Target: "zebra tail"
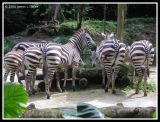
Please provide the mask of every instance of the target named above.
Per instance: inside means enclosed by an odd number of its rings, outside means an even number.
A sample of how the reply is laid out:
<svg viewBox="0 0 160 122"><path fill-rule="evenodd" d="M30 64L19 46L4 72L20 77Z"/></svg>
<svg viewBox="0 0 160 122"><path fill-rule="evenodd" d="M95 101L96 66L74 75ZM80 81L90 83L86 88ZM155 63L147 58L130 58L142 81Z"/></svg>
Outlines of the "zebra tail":
<svg viewBox="0 0 160 122"><path fill-rule="evenodd" d="M23 75L23 79L25 79L25 68L26 70L25 61L25 52L23 52L21 65L21 72Z"/></svg>
<svg viewBox="0 0 160 122"><path fill-rule="evenodd" d="M43 73L44 80L45 84L48 79L46 78L48 78L47 74L47 70L48 68L46 64L47 64L46 53L45 47L44 46L42 53L43 51L43 71L42 69Z"/></svg>
<svg viewBox="0 0 160 122"><path fill-rule="evenodd" d="M149 78L150 72L149 67L149 63L150 51L147 50L146 53L147 51L146 55L145 68L146 66L145 71L146 69L145 73L146 72Z"/></svg>

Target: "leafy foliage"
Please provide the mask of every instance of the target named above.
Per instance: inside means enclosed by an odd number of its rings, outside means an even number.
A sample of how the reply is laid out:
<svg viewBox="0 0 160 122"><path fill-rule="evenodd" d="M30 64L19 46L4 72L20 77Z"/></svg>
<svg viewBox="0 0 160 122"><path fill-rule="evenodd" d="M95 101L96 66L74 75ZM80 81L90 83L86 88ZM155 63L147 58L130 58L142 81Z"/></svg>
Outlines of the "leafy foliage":
<svg viewBox="0 0 160 122"><path fill-rule="evenodd" d="M19 118L21 116L22 112L24 112L26 109L25 105L27 104L28 100L28 95L23 86L24 85L13 83L12 83L8 82L10 83L5 83L4 86L4 117L7 118Z"/></svg>
<svg viewBox="0 0 160 122"><path fill-rule="evenodd" d="M14 38L10 37L11 38L5 38L4 41L4 54L5 54L13 49L11 48L16 44L16 40L15 42Z"/></svg>
<svg viewBox="0 0 160 122"><path fill-rule="evenodd" d="M6 36L12 34L13 34L20 31L25 29L26 23L25 25L26 16L25 18L26 14L23 10L19 9L5 9L4 12L4 28L5 32L4 35Z"/></svg>

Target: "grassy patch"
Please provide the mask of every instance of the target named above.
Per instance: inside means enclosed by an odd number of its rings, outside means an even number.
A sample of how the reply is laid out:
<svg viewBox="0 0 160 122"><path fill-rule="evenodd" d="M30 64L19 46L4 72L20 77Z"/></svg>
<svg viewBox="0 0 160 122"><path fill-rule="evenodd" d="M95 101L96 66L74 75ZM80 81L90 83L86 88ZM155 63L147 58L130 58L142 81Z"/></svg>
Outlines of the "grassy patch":
<svg viewBox="0 0 160 122"><path fill-rule="evenodd" d="M147 82L147 92L155 92L156 90L156 85L148 81ZM125 87L122 87L121 90L126 91L130 91L128 90L135 89L137 84L136 82L133 82L133 88L132 87L132 85L131 84ZM141 84L140 82L139 90L142 90L143 92L144 88L144 80L142 80Z"/></svg>

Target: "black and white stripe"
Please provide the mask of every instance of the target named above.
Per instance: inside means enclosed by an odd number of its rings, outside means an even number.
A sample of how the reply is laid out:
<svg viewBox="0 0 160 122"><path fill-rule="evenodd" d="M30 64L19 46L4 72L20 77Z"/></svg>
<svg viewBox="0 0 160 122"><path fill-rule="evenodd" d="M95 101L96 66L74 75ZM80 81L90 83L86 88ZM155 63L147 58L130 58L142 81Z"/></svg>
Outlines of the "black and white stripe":
<svg viewBox="0 0 160 122"><path fill-rule="evenodd" d="M139 91L139 85L143 78L144 76L144 96L147 96L147 88L146 90L147 84L147 78L149 75L149 70L151 65L152 65L154 58L154 49L151 43L147 40L140 40L135 42L130 46L128 50L129 50L129 56L130 62L134 68L134 69L138 76L139 77L138 82L136 88L136 93L140 92Z"/></svg>
<svg viewBox="0 0 160 122"><path fill-rule="evenodd" d="M102 84L105 88L105 91L108 92L108 89L110 85L110 82L112 82L112 93L115 93L115 80L120 69L120 65L124 63L125 53L125 51L126 45L122 42L113 37L113 34L110 35L104 38L106 39L102 41L100 45L95 52L92 53L92 65L95 65L95 60L98 58L101 64L102 68ZM107 82L106 87L105 85L105 74L107 74Z"/></svg>
<svg viewBox="0 0 160 122"><path fill-rule="evenodd" d="M22 60L23 60L22 55L23 57L23 53L19 51L10 51L12 52L8 52L6 55L5 53L4 60L5 71L4 76L4 81L6 82L9 72L11 72L10 79L11 82L15 82L14 81L15 72L17 74L18 82L21 83L21 81L19 77L19 72L22 72L23 74Z"/></svg>
<svg viewBox="0 0 160 122"><path fill-rule="evenodd" d="M24 51L30 47L37 47L42 48L48 43L46 42L20 42L16 44L12 49L12 51L18 51L16 50Z"/></svg>
<svg viewBox="0 0 160 122"><path fill-rule="evenodd" d="M51 45L53 44L47 44L44 49L45 55L44 53L45 58L44 59L45 83L46 86L45 87L47 95L47 99L51 98L50 97L50 95L49 86L53 76L56 71L58 67L64 66L69 64L70 66L73 58L74 52L76 49L77 54L81 55L80 54L80 52L83 48L88 47L95 50L96 48L96 46L92 39L88 33L86 33L84 29L80 29L70 38L68 43L61 46ZM75 87L75 79L73 79L74 83L72 84L74 89Z"/></svg>
<svg viewBox="0 0 160 122"><path fill-rule="evenodd" d="M34 84L36 79L37 69L37 68L41 68L42 70L43 57L43 53L41 49L42 48L36 47L30 47L24 51L23 58L23 62L25 66L28 71L27 75L25 76L26 88L27 92L31 95L33 92Z"/></svg>

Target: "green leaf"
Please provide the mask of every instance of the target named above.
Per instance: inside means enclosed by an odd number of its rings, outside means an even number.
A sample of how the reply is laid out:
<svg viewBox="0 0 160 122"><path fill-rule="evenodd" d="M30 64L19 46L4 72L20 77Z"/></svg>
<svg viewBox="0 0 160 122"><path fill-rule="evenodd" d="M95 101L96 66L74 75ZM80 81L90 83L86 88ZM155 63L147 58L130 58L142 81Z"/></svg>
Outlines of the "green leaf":
<svg viewBox="0 0 160 122"><path fill-rule="evenodd" d="M156 114L158 113L154 112L152 114L152 118L158 118L156 117L157 115Z"/></svg>
<svg viewBox="0 0 160 122"><path fill-rule="evenodd" d="M21 116L22 112L24 112L26 109L27 108L23 105L26 105L28 101L28 95L22 84L18 84L9 82L10 83L5 83L4 86L4 117L6 118L10 117L8 118L16 118Z"/></svg>

